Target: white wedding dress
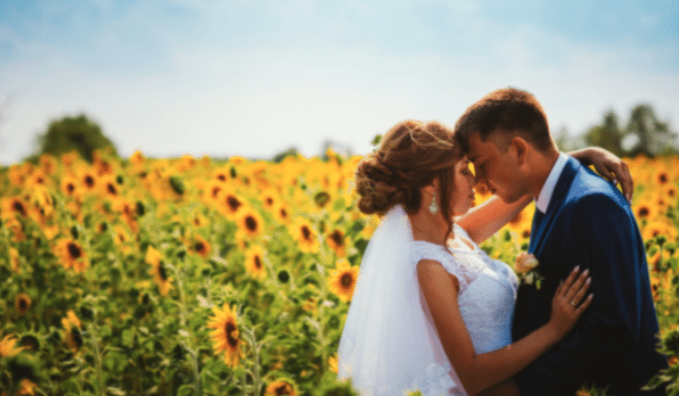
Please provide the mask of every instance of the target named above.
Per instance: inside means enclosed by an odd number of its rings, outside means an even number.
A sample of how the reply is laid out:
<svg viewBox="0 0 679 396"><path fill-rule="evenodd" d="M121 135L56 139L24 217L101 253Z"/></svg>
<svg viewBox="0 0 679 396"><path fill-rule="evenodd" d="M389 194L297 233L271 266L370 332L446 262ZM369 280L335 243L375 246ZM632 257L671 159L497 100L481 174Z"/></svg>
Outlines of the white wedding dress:
<svg viewBox="0 0 679 396"><path fill-rule="evenodd" d="M511 327L517 288L517 278L509 266L501 261L493 260L474 243L460 226L454 225L455 238L470 243L473 248L449 248L423 241L413 241L408 217L400 205L389 211L374 234L364 255L358 280L339 346L339 378L351 378L352 384L362 395L377 396L403 395L407 390L419 390L426 396L467 395L445 354L417 280L416 267L419 260L428 259L440 262L447 271L457 277L460 287L458 298L459 308L477 354L492 352L511 343Z"/></svg>

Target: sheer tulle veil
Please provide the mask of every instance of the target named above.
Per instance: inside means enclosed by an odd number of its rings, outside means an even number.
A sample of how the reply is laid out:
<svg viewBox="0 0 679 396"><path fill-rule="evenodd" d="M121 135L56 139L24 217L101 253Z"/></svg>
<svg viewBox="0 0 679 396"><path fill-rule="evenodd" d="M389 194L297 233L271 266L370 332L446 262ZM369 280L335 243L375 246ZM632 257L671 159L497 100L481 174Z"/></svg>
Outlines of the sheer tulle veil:
<svg viewBox="0 0 679 396"><path fill-rule="evenodd" d="M404 390L420 389L425 394L446 394L456 384L441 365L437 364L427 326L427 320L421 304L416 265L411 258L412 231L408 217L402 206L396 204L385 216L371 238L363 258L358 279L339 345L338 378L351 378L353 386L363 395L402 395Z"/></svg>

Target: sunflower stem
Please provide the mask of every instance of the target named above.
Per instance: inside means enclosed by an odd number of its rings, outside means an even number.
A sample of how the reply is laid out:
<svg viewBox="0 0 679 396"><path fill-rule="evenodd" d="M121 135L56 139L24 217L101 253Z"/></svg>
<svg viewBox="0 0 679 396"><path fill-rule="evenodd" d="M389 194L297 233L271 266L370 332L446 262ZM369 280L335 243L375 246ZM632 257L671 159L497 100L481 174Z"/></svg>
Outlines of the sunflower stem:
<svg viewBox="0 0 679 396"><path fill-rule="evenodd" d="M261 388L259 352L261 345L257 343L256 336L255 338L254 330L248 328L244 328L246 336L250 344L253 355L254 360L253 373L252 372L253 377L254 395L259 396Z"/></svg>
<svg viewBox="0 0 679 396"><path fill-rule="evenodd" d="M95 366L95 371L97 379L98 389L98 394L101 396L105 395L104 388L102 372L102 361L96 337L94 325L90 324L88 327L88 331L90 335L90 340L93 347L94 352Z"/></svg>

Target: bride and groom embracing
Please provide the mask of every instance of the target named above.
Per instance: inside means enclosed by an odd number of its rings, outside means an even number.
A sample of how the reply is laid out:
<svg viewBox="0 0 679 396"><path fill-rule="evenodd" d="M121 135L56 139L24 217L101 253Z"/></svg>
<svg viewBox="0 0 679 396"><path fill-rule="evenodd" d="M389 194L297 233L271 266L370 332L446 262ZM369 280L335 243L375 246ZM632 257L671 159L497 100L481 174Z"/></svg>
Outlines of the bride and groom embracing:
<svg viewBox="0 0 679 396"><path fill-rule="evenodd" d="M406 121L396 125L384 136L378 148L360 163L355 174L361 212L384 215L364 254L357 284L339 345L339 378L351 378L353 386L363 395L402 395L409 390L420 390L423 395L572 395L585 384L606 387L609 395L664 395L663 390L641 391L650 378L667 365L666 357L656 352L659 330L651 293L644 246L629 201L634 188L625 162L601 149L586 149L566 155L559 152L550 136L546 117L538 101L529 93L511 88L494 91L470 107L452 130L437 122ZM489 257L478 245L500 229L533 199L536 205L528 251L537 258L541 287L520 282L507 264ZM472 209L475 182L484 182L495 196ZM613 183L601 178L584 165L592 164ZM622 184L624 196L617 190L615 177Z"/></svg>

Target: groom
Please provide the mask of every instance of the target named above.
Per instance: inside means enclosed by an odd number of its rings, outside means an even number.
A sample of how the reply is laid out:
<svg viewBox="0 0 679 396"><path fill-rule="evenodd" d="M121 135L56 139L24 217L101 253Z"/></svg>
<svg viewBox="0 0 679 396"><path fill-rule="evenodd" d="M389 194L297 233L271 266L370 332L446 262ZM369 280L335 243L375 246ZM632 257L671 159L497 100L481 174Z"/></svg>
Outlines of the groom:
<svg viewBox="0 0 679 396"><path fill-rule="evenodd" d="M642 393L641 388L660 370L667 367L666 357L656 352L659 330L651 292L645 250L636 221L628 203L614 185L601 178L575 160L559 152L550 136L544 111L532 94L510 87L492 92L470 107L456 124L456 137L474 164L478 181L484 181L489 189L507 203L512 203L526 195L533 196L536 204L529 249L539 261L538 271L544 279L540 289L527 285L519 286L512 332L516 341L549 321L552 298L560 282L566 278L575 266L588 270L592 280L593 301L571 333L559 343L514 377L520 392L523 396L544 395L572 395L584 384L607 388L608 395L665 395L663 389Z"/></svg>

